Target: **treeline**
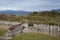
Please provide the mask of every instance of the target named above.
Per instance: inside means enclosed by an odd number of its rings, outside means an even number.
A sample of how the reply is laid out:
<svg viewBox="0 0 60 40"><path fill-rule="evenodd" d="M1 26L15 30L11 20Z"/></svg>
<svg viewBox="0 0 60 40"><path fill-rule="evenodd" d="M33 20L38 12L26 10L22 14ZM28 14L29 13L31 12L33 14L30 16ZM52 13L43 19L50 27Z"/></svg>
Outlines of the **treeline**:
<svg viewBox="0 0 60 40"><path fill-rule="evenodd" d="M37 23L38 24L42 23L45 24L56 25L60 25L60 12L50 11L43 11L41 12L32 12L28 15L26 16L22 16L10 15L4 14L0 14L0 20L13 21L21 21L23 20L26 21L24 20L29 21L30 24Z"/></svg>
<svg viewBox="0 0 60 40"><path fill-rule="evenodd" d="M32 18L30 18L28 17L29 20L32 20L33 23L35 20L35 23L40 23L53 25L60 25L60 12L50 11L44 11L42 12L34 12L28 15Z"/></svg>
<svg viewBox="0 0 60 40"><path fill-rule="evenodd" d="M12 15L4 14L0 14L0 20L7 21L20 21L25 18L24 16L20 16Z"/></svg>

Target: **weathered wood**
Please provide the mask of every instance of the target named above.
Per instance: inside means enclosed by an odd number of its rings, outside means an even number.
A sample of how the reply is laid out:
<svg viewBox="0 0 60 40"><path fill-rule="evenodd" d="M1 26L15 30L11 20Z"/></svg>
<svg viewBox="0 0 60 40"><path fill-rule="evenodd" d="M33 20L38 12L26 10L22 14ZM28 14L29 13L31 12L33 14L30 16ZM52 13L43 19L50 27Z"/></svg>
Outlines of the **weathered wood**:
<svg viewBox="0 0 60 40"><path fill-rule="evenodd" d="M11 30L12 31L15 27L20 26L25 23L19 23L21 24L13 25L10 27L9 26L9 30Z"/></svg>
<svg viewBox="0 0 60 40"><path fill-rule="evenodd" d="M49 34L54 36L59 36L60 37L60 26L59 25L57 26L56 25L53 26L52 25L47 25L47 24L33 24L33 27L30 27L28 26L28 23L26 24L24 22L16 25L13 25L9 27L9 30L11 30L14 35L14 33L18 34L19 32L39 32L39 33L43 33L43 34ZM5 24L4 23L0 24L0 25L5 26ZM23 27L24 24L24 27ZM26 27L24 28L24 27Z"/></svg>
<svg viewBox="0 0 60 40"><path fill-rule="evenodd" d="M13 38L11 37L0 37L0 40L11 40Z"/></svg>

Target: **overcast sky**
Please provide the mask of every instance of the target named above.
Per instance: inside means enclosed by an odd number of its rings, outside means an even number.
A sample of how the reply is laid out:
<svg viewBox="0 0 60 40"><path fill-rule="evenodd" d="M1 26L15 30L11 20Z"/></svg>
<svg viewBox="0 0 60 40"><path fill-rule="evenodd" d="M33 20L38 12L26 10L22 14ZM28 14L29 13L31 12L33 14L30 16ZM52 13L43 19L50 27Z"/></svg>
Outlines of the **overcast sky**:
<svg viewBox="0 0 60 40"><path fill-rule="evenodd" d="M46 10L59 9L60 7L60 0L0 0L0 10L22 10L31 11L35 11Z"/></svg>

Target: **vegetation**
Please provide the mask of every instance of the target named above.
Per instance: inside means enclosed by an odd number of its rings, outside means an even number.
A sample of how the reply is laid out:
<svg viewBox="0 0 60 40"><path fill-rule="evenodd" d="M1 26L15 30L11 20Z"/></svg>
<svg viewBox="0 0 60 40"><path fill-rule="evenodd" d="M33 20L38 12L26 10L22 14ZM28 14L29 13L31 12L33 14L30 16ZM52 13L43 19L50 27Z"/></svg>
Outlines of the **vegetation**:
<svg viewBox="0 0 60 40"><path fill-rule="evenodd" d="M39 23L45 24L56 25L60 25L60 12L50 11L44 11L40 12L32 12L28 15L26 16L22 16L10 15L4 14L0 14L0 20L13 21L17 21L28 20L30 25L33 25L32 24L35 23L41 24ZM33 23L31 24L31 22Z"/></svg>
<svg viewBox="0 0 60 40"><path fill-rule="evenodd" d="M49 35L48 37L48 35L44 35L39 33L24 33L20 35L13 38L12 40L60 40L59 38L53 37Z"/></svg>
<svg viewBox="0 0 60 40"><path fill-rule="evenodd" d="M44 24L55 25L60 25L60 12L48 11L44 11L40 12L32 12L28 15L26 16L22 16L10 15L4 14L0 14L0 20L7 21L18 21L19 22L23 20L26 21L24 20L28 21L29 25L32 26L32 24L37 23L38 24L42 24L40 23ZM53 37L49 35L45 35L38 33L24 33L21 35L17 36L12 39L15 40L60 40L59 38ZM8 31L4 29L0 29L0 36L1 36L6 32Z"/></svg>
<svg viewBox="0 0 60 40"><path fill-rule="evenodd" d="M60 12L50 11L42 11L44 12L41 12L37 13L39 12L34 12L30 14L29 15L27 18L29 20L35 23L41 24L40 23L44 24L55 25L60 25Z"/></svg>
<svg viewBox="0 0 60 40"><path fill-rule="evenodd" d="M6 34L7 30L3 28L0 28L0 36L3 36L5 32Z"/></svg>

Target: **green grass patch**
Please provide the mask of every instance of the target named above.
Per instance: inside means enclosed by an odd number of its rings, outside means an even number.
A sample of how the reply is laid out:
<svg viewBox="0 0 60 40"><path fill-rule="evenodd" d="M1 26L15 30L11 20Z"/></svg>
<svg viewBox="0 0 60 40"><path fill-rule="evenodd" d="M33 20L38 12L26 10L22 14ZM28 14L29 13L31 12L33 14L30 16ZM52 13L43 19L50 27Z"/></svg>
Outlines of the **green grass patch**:
<svg viewBox="0 0 60 40"><path fill-rule="evenodd" d="M17 36L12 39L15 40L60 40L59 38L53 37L49 35L45 35L38 33L24 33L21 35Z"/></svg>
<svg viewBox="0 0 60 40"><path fill-rule="evenodd" d="M0 29L0 36L3 36L6 31L7 33L7 29L1 28Z"/></svg>

